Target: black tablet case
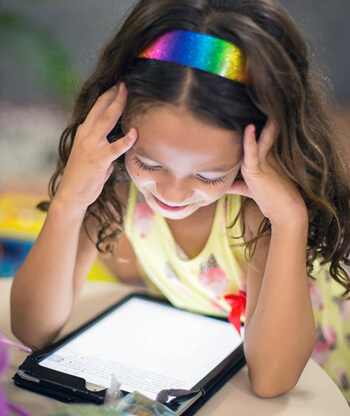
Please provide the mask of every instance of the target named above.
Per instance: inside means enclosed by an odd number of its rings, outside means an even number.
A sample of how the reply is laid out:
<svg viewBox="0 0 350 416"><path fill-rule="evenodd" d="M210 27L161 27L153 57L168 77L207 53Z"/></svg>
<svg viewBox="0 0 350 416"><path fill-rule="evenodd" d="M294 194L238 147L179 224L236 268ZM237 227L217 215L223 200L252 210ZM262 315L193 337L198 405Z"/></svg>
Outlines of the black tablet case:
<svg viewBox="0 0 350 416"><path fill-rule="evenodd" d="M146 295L131 295L117 303L62 339L40 351L35 352L26 358L26 359L20 366L17 373L13 376L14 384L20 387L66 403L88 403L103 404L105 395L106 389L95 392L86 389L85 383L85 379L67 374L58 371L43 367L36 366L40 362L54 350L60 347L102 319L111 312L130 299L135 297L171 306L167 301L156 298ZM201 385L194 386L193 391L202 391L202 396L191 405L181 416L191 416L237 372L245 365L245 361L242 343L238 348L207 376L201 381Z"/></svg>

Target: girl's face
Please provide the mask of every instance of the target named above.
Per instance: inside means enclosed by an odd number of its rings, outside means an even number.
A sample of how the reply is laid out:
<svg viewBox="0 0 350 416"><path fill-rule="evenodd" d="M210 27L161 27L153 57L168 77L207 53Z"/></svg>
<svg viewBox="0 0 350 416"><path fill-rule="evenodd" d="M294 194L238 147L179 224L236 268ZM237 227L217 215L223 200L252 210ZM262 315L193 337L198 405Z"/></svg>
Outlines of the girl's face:
<svg viewBox="0 0 350 416"><path fill-rule="evenodd" d="M146 112L134 117L130 126L138 130L138 139L135 144L125 155L126 168L135 185L144 196L146 201L153 211L168 219L182 219L189 216L200 208L211 204L218 200L230 187L238 172L242 161L243 152L242 139L236 132L226 129L206 124L193 116L184 108L173 105L165 105L161 107L154 107Z"/></svg>

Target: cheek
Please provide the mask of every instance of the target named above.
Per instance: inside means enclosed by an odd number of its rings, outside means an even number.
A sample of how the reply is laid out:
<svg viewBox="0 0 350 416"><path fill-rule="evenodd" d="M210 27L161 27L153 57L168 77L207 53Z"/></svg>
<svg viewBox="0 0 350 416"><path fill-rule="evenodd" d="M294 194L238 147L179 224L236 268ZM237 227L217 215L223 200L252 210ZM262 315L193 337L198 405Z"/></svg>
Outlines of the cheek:
<svg viewBox="0 0 350 416"><path fill-rule="evenodd" d="M207 201L213 202L217 200L226 193L227 189L227 186L222 184L220 185L215 186L211 185L205 185L205 184L197 188L197 193L200 194L203 199Z"/></svg>

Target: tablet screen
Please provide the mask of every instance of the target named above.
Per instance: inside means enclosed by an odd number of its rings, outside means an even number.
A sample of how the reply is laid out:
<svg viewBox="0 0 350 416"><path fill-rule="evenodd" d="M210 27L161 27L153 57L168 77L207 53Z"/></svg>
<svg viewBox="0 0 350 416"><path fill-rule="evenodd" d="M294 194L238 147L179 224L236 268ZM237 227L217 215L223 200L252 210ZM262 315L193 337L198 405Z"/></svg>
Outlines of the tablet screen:
<svg viewBox="0 0 350 416"><path fill-rule="evenodd" d="M76 337L56 350L40 362L41 366L83 378L88 382L105 388L110 386L112 374L122 384L121 389L128 392L138 391L149 397L154 399L159 391L165 389L190 389L208 374L239 346L243 341L234 327L229 323L212 318L176 309L170 306L138 298L132 298Z"/></svg>

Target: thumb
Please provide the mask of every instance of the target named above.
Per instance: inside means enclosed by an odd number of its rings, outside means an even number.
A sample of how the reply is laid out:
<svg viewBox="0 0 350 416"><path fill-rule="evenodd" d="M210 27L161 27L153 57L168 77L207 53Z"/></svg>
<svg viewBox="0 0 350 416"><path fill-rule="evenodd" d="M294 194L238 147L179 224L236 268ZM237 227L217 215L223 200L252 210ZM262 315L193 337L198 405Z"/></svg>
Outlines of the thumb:
<svg viewBox="0 0 350 416"><path fill-rule="evenodd" d="M230 188L225 192L228 194L234 194L250 197L250 192L248 187L243 179L236 179L232 184Z"/></svg>

